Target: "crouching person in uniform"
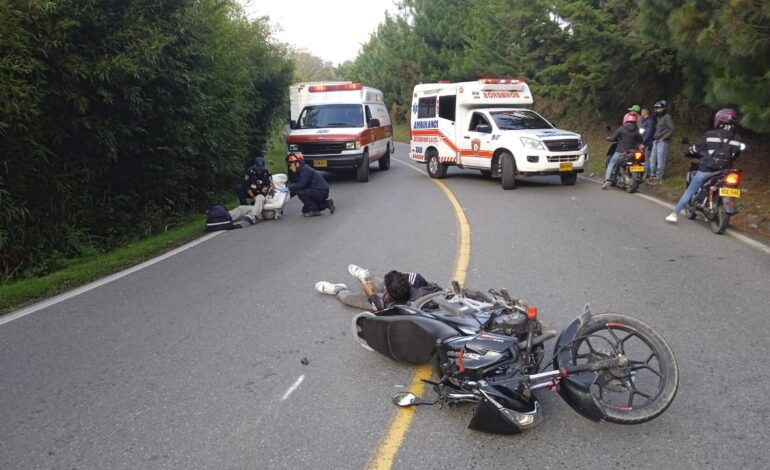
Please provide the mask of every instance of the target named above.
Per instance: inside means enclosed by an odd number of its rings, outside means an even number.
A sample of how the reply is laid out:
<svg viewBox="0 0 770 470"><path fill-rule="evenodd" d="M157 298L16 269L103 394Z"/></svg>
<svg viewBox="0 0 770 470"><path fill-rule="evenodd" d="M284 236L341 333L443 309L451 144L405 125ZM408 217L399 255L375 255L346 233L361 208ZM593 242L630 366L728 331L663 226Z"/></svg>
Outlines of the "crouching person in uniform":
<svg viewBox="0 0 770 470"><path fill-rule="evenodd" d="M302 154L298 152L288 154L286 160L289 170L294 176L293 181L296 181L280 191L289 192L292 197L296 195L303 202L302 213L304 217L311 217L321 215L321 211L328 209L330 214L335 213L335 208L333 200L329 198L329 185L320 173L305 163Z"/></svg>

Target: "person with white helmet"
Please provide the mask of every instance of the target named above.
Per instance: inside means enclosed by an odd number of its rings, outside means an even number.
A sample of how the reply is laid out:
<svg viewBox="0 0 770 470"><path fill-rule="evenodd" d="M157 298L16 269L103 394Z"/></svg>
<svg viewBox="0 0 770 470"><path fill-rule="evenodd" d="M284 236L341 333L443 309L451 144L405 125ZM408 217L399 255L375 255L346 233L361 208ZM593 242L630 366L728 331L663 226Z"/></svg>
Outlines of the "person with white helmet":
<svg viewBox="0 0 770 470"><path fill-rule="evenodd" d="M706 132L704 136L694 145L689 148L685 155L689 157L698 159L697 164L698 168L685 191L677 203L673 211L665 220L671 223L676 223L680 212L705 181L721 170L729 169L745 148L742 137L737 134L736 126L738 115L734 109L724 108L716 112L714 119L714 128Z"/></svg>

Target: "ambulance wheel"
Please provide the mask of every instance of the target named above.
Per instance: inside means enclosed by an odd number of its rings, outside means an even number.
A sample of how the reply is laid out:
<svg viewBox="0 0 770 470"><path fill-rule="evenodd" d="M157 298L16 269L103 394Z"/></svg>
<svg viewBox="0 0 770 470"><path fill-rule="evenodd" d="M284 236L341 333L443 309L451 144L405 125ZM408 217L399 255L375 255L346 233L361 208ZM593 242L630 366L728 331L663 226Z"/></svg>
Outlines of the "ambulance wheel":
<svg viewBox="0 0 770 470"><path fill-rule="evenodd" d="M430 177L436 179L441 179L446 177L447 171L447 165L442 163L438 159L437 152L433 151L428 155L427 166L427 170Z"/></svg>
<svg viewBox="0 0 770 470"><path fill-rule="evenodd" d="M365 151L362 157L362 161L357 170L357 182L368 182L369 178L369 158L368 151Z"/></svg>
<svg viewBox="0 0 770 470"><path fill-rule="evenodd" d="M505 190L515 189L516 185L515 177L516 169L516 165L514 157L509 153L505 152L500 155L499 160L501 169L502 181L502 188Z"/></svg>
<svg viewBox="0 0 770 470"><path fill-rule="evenodd" d="M389 143L386 149L386 153L378 160L379 168L382 171L387 171L390 167L390 146Z"/></svg>

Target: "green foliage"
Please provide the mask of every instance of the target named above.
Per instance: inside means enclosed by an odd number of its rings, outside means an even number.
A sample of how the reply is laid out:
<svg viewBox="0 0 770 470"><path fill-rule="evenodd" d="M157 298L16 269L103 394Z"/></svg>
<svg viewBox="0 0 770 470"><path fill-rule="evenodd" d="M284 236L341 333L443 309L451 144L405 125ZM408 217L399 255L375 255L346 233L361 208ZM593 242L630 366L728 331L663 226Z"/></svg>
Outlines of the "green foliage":
<svg viewBox="0 0 770 470"><path fill-rule="evenodd" d="M233 185L249 156L265 149L267 139L287 112L286 92L294 70L286 50L272 40L266 20L248 21L235 0L135 0L130 2L95 0L6 0L0 3L0 37L4 41L0 59L0 262L0 270L8 275L36 265L45 272L46 258L67 257L121 244L137 237L146 236L204 208Z"/></svg>

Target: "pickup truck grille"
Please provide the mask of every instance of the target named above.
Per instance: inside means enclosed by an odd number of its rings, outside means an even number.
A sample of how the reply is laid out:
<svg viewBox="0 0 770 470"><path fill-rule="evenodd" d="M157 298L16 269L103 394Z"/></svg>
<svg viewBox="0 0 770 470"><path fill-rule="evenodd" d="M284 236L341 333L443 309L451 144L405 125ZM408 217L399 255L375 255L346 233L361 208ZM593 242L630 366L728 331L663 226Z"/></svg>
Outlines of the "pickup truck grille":
<svg viewBox="0 0 770 470"><path fill-rule="evenodd" d="M570 162L577 161L580 157L580 155L564 155L560 156L547 156L547 158L548 162L552 163L557 162Z"/></svg>
<svg viewBox="0 0 770 470"><path fill-rule="evenodd" d="M344 148L344 143L330 143L299 143L299 151L307 155L321 155L340 154Z"/></svg>
<svg viewBox="0 0 770 470"><path fill-rule="evenodd" d="M550 151L558 152L577 151L581 149L579 140L575 139L565 139L563 140L550 140L544 141L545 144Z"/></svg>

